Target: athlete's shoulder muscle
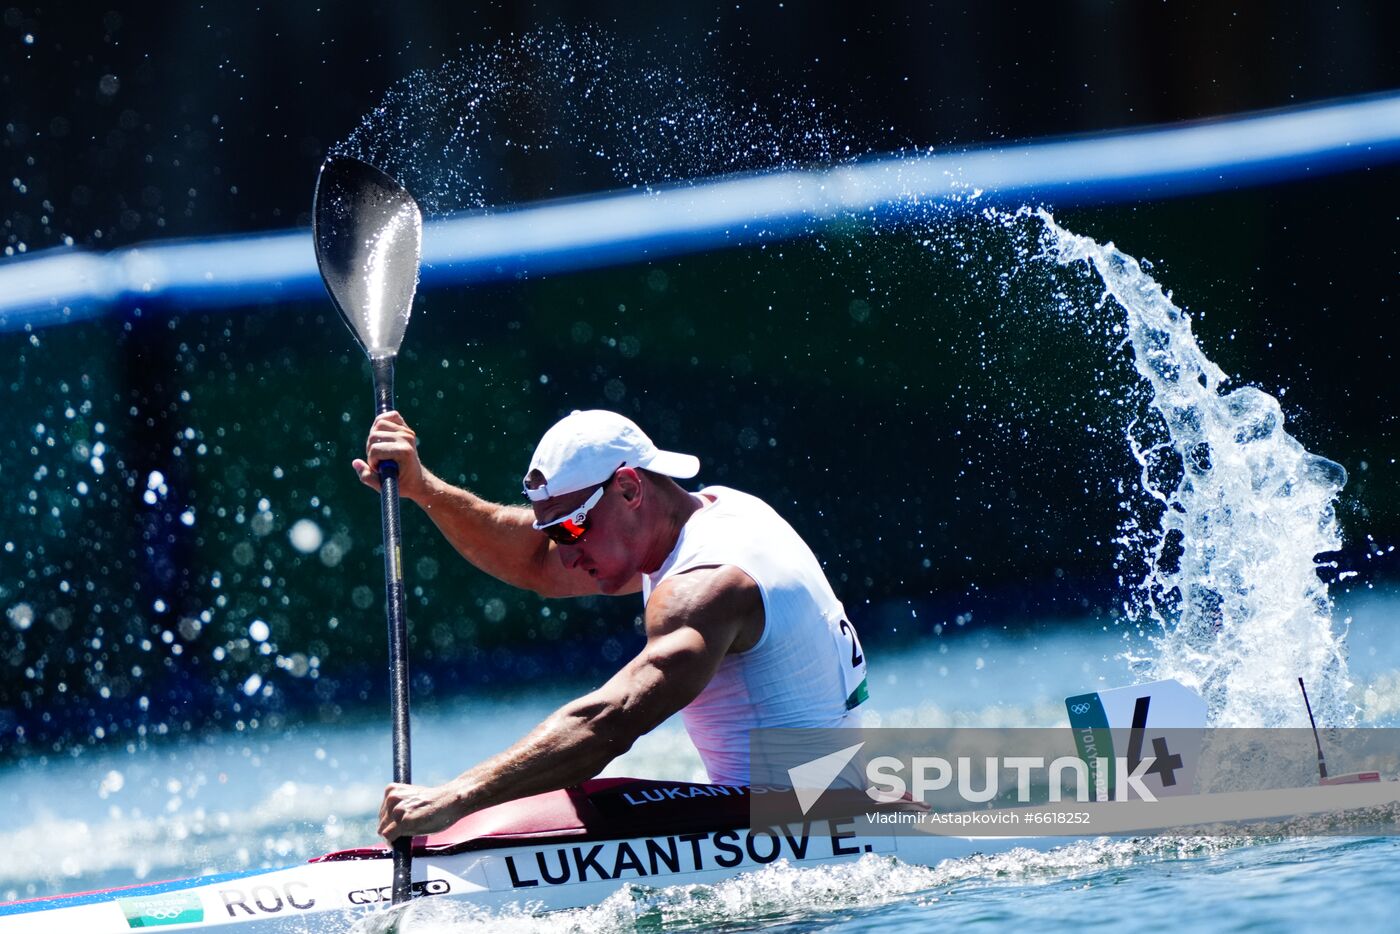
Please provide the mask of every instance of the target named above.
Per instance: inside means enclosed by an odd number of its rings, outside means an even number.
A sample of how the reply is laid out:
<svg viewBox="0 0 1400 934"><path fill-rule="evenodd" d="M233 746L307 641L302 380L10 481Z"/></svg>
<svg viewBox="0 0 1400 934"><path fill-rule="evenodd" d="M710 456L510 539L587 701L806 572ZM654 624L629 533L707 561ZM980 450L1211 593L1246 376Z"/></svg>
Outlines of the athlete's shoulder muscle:
<svg viewBox="0 0 1400 934"><path fill-rule="evenodd" d="M731 565L695 568L668 578L656 588L648 602L645 622L648 638L659 636L679 628L688 627L698 630L707 640L713 639L722 641L724 652L743 651L755 643L762 630L764 615L762 597L757 584L743 570Z"/></svg>

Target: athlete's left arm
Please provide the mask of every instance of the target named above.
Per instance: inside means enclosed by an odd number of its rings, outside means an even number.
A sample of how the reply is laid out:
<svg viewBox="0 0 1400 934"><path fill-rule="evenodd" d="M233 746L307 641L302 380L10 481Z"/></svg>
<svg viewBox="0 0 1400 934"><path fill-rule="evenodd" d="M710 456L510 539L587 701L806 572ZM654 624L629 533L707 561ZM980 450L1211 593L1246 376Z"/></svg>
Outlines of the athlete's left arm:
<svg viewBox="0 0 1400 934"><path fill-rule="evenodd" d="M710 681L727 653L750 646L763 625L763 605L756 583L736 567L702 568L670 578L653 592L646 610L647 642L642 651L599 689L563 706L516 744L443 785L434 787L389 784L381 809L379 833L387 839L442 831L473 811L523 797L567 787L594 776L642 736L692 701Z"/></svg>

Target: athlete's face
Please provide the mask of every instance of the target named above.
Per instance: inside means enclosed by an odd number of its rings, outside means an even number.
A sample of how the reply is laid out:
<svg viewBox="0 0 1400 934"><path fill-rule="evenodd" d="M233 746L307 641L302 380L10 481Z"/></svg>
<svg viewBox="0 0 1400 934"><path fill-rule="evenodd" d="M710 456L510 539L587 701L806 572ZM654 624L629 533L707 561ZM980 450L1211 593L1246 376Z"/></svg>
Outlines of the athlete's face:
<svg viewBox="0 0 1400 934"><path fill-rule="evenodd" d="M594 500L582 525L582 534L575 538L572 533L549 536L555 541L557 554L565 567L588 574L601 593L615 593L627 585L636 574L636 562L632 556L627 528L629 516L626 507L626 494L610 482L602 490L602 496L596 496L600 488L587 489L534 504L537 525L543 526L566 517L576 517L590 498ZM549 527L555 529L576 523L566 522Z"/></svg>

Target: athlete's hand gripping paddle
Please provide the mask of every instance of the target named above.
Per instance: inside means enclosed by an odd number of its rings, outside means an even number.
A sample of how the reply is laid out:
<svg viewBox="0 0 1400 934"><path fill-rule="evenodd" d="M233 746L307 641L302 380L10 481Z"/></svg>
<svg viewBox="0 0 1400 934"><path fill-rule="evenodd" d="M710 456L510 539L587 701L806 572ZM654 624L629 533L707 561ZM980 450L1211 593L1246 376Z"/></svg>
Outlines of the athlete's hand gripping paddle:
<svg viewBox="0 0 1400 934"><path fill-rule="evenodd" d="M412 197L398 181L368 164L352 158L331 155L321 167L313 202L313 234L319 271L335 306L369 357L373 374L376 415L393 409L393 365L404 336L418 279L422 230L421 211ZM384 544L393 736L393 782L410 783L409 698L406 628L397 463L385 461L379 463ZM395 904L411 899L411 837L402 837L394 842L392 899Z"/></svg>

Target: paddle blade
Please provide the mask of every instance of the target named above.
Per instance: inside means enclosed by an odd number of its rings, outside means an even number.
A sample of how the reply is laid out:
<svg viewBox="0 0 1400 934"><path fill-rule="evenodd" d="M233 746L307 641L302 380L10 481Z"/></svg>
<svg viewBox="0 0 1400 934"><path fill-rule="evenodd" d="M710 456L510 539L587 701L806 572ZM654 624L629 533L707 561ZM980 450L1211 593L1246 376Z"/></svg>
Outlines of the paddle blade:
<svg viewBox="0 0 1400 934"><path fill-rule="evenodd" d="M387 174L355 158L331 155L321 167L313 201L313 233L319 270L333 302L371 359L396 356L403 339L418 279L423 219L418 205L404 187Z"/></svg>

